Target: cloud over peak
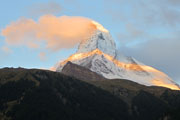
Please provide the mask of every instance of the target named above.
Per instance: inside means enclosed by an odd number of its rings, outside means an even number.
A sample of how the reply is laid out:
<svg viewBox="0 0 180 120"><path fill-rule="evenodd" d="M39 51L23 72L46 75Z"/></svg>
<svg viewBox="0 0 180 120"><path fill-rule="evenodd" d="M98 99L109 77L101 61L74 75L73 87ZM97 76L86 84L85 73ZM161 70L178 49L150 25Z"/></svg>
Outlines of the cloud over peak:
<svg viewBox="0 0 180 120"><path fill-rule="evenodd" d="M19 45L26 46L30 48L40 48L42 44L45 44L45 48L54 51L60 50L66 48L71 48L73 47L80 42L80 41L89 37L93 31L97 29L95 25L92 22L92 20L84 17L74 17L64 16L58 17L51 15L45 15L40 17L38 21L34 21L33 19L21 18L18 20L8 25L3 29L1 34L5 37L5 40L8 45L12 45L19 46Z"/></svg>

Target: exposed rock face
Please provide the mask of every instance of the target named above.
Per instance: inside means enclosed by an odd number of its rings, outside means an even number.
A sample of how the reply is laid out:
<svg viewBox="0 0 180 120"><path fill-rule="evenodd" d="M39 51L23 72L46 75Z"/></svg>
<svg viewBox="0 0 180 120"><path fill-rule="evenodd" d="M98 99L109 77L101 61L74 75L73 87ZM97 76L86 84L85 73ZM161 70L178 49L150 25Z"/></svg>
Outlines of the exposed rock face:
<svg viewBox="0 0 180 120"><path fill-rule="evenodd" d="M99 80L104 80L106 79L96 73L91 71L88 69L84 67L79 66L79 65L74 64L70 62L69 62L63 67L62 72L63 74L74 77L81 80L88 80L92 81Z"/></svg>

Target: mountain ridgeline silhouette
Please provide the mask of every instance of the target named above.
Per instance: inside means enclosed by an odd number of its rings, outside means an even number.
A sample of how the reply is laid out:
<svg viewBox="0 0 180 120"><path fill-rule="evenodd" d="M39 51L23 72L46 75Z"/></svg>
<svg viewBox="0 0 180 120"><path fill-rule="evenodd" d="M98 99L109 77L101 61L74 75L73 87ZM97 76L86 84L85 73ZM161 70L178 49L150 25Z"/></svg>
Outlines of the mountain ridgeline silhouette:
<svg viewBox="0 0 180 120"><path fill-rule="evenodd" d="M64 68L63 67L62 73L49 71L45 70L17 68L18 69L8 68L0 69L0 120L47 120L85 120L101 120L99 119L108 120L179 120L180 118L180 92L166 88L153 86L145 86L128 80L118 79L109 80L88 69L78 65L68 62Z"/></svg>

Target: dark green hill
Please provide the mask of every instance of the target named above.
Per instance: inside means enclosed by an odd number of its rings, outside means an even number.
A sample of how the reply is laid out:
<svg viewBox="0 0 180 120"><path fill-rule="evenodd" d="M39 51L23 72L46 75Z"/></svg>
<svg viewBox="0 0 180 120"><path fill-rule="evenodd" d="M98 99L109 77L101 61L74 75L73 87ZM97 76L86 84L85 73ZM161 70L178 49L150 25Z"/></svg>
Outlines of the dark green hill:
<svg viewBox="0 0 180 120"><path fill-rule="evenodd" d="M75 65L71 63L68 63L68 66L66 66L62 73L53 72L44 70L33 69L29 69L17 68L18 69L8 68L0 69L0 120L180 120L180 92L161 87L154 87L156 86L149 87L142 85L136 83L131 81L118 79L110 80L103 78L95 73L88 70L82 67Z"/></svg>
<svg viewBox="0 0 180 120"><path fill-rule="evenodd" d="M59 73L41 70L37 70L33 69L32 70L22 69L21 68L17 69L11 69L6 68L6 69L0 69L0 120L6 119L19 120L128 120L129 118L128 109L126 103L119 98L101 89L87 83L78 80L74 78L63 75Z"/></svg>

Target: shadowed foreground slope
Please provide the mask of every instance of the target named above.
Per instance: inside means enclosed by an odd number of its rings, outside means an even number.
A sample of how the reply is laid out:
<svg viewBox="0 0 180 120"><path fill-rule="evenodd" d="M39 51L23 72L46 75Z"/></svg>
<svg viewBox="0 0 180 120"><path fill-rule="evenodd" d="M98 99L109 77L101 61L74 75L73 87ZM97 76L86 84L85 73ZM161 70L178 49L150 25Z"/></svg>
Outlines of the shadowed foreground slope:
<svg viewBox="0 0 180 120"><path fill-rule="evenodd" d="M68 62L64 68L63 67L62 73L67 75L70 76L74 77L98 87L109 92L115 96L119 97L120 98L125 102L127 103L129 108L129 112L134 120L180 120L180 116L177 114L180 114L180 93L179 91L171 90L167 88L154 86L145 86L128 80L118 79L108 79L101 77L97 73L90 71L90 70L78 65Z"/></svg>
<svg viewBox="0 0 180 120"><path fill-rule="evenodd" d="M31 69L33 70L21 69L22 68L16 69L12 69L6 68L4 69L0 69L0 120L8 119L11 120L127 120L129 116L127 109L126 103L119 98L101 89L87 83L85 83L74 78L63 75L62 74L48 71Z"/></svg>
<svg viewBox="0 0 180 120"><path fill-rule="evenodd" d="M138 84L127 80L123 80L119 79L111 80L105 79L98 75L81 67L73 66L73 64L69 64L69 66L65 67L63 74L49 71L33 69L29 70L20 68L16 69L12 69L8 68L0 69L0 120L180 120L180 92L171 90L166 88L158 87L149 87Z"/></svg>

